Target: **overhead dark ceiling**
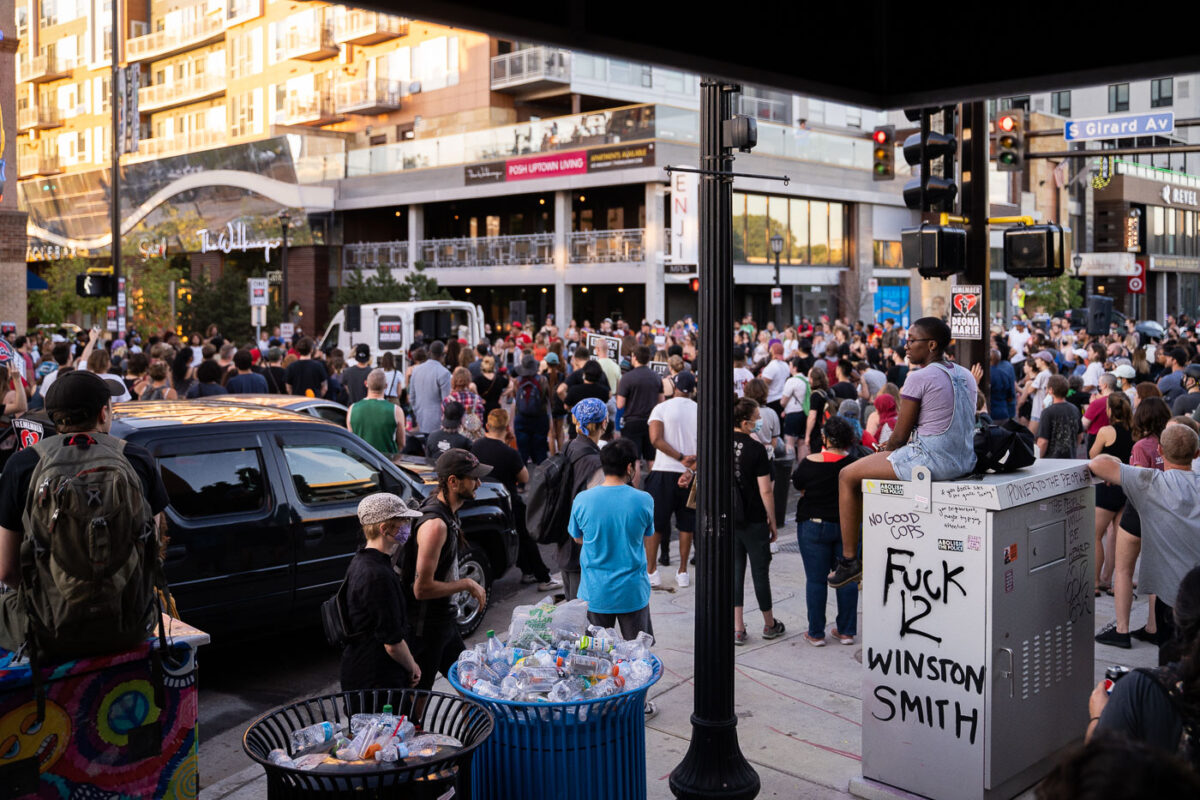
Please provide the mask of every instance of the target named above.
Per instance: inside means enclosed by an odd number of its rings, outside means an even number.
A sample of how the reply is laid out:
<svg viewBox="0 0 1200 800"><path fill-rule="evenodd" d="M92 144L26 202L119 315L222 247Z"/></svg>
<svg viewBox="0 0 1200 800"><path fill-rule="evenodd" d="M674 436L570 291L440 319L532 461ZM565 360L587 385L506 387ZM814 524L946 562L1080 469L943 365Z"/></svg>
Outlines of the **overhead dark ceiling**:
<svg viewBox="0 0 1200 800"><path fill-rule="evenodd" d="M1115 6L1105 13L1100 6L1054 0L1026 4L987 2L960 4L831 1L782 3L628 2L624 0L559 0L555 2L457 0L369 0L351 3L527 42L536 42L627 58L839 101L880 108L896 108L1052 90L1200 71L1200 38L1172 33L1193 28L1200 17L1196 5L1186 4L1147 7L1144 16L1133 7Z"/></svg>

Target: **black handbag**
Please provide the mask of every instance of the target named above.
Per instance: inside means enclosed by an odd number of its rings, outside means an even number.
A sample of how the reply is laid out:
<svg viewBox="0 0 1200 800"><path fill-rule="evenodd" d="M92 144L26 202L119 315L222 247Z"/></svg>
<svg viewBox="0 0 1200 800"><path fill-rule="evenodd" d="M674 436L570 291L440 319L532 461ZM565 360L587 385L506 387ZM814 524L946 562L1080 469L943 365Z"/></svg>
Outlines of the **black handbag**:
<svg viewBox="0 0 1200 800"><path fill-rule="evenodd" d="M345 594L347 590L347 582L343 580L335 594L322 603L320 610L322 623L326 639L331 646L342 647L359 638L363 634L351 632Z"/></svg>
<svg viewBox="0 0 1200 800"><path fill-rule="evenodd" d="M1036 461L1034 436L1026 427L1011 419L1001 424L987 424L976 430L974 437L974 448L976 456L975 474L984 474L989 472L1008 473L1031 465Z"/></svg>

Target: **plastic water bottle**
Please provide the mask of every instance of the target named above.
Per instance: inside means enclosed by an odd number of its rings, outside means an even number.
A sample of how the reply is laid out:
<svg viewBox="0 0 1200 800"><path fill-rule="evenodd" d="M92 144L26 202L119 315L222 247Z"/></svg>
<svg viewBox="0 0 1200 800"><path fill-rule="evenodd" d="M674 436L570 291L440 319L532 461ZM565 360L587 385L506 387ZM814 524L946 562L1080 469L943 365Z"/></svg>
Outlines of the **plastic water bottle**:
<svg viewBox="0 0 1200 800"><path fill-rule="evenodd" d="M352 736L357 736L366 726L377 723L394 728L401 720L393 712L392 704L385 704L380 713L364 713L354 714L350 720L350 732Z"/></svg>
<svg viewBox="0 0 1200 800"><path fill-rule="evenodd" d="M494 630L488 630L487 634L485 654L488 663L500 660L501 654L504 649L503 643L497 638Z"/></svg>
<svg viewBox="0 0 1200 800"><path fill-rule="evenodd" d="M460 682L465 688L470 689L474 686L478 676L478 671L479 665L475 664L463 664L459 663L457 675Z"/></svg>
<svg viewBox="0 0 1200 800"><path fill-rule="evenodd" d="M634 640L621 641L614 644L613 656L620 660L634 660L644 658L650 655L650 649L653 642L653 637L642 630Z"/></svg>
<svg viewBox="0 0 1200 800"><path fill-rule="evenodd" d="M639 688L647 684L653 677L654 667L649 661L642 659L637 660L620 662L613 667L612 674L624 678L626 690L631 690Z"/></svg>
<svg viewBox="0 0 1200 800"><path fill-rule="evenodd" d="M414 724L405 716L401 716L397 725L393 730L393 736L397 738L400 742L405 742L413 738L416 730Z"/></svg>
<svg viewBox="0 0 1200 800"><path fill-rule="evenodd" d="M466 649L458 656L457 663L461 666L470 664L477 666L485 662L483 656L477 651L473 649Z"/></svg>
<svg viewBox="0 0 1200 800"><path fill-rule="evenodd" d="M500 690L505 699L513 701L523 701L525 698L525 692L521 687L519 679L515 675L509 674L500 682Z"/></svg>
<svg viewBox="0 0 1200 800"><path fill-rule="evenodd" d="M523 667L513 673L522 691L527 692L548 692L559 680L559 675L557 669L550 667Z"/></svg>
<svg viewBox="0 0 1200 800"><path fill-rule="evenodd" d="M273 764L286 767L294 767L294 761L282 748L277 748L270 751L268 755L268 761Z"/></svg>
<svg viewBox="0 0 1200 800"><path fill-rule="evenodd" d="M612 672L613 664L607 659L581 654L571 654L566 659L558 658L558 667L571 675L607 675Z"/></svg>
<svg viewBox="0 0 1200 800"><path fill-rule="evenodd" d="M493 699L503 699L502 693L499 687L495 684L489 681L480 679L475 682L472 691L476 694L483 697Z"/></svg>
<svg viewBox="0 0 1200 800"><path fill-rule="evenodd" d="M534 651L515 647L505 647L500 652L499 660L511 666L522 659L530 655Z"/></svg>
<svg viewBox="0 0 1200 800"><path fill-rule="evenodd" d="M619 676L614 676L603 680L592 686L583 692L583 698L589 700L614 695L619 693L623 690L624 684L624 679Z"/></svg>
<svg viewBox="0 0 1200 800"><path fill-rule="evenodd" d="M602 656L607 654L614 649L615 642L611 639L602 637L590 636L583 636L575 644L576 649L583 653Z"/></svg>
<svg viewBox="0 0 1200 800"><path fill-rule="evenodd" d="M589 682L581 676L575 676L563 680L553 686L547 696L548 700L552 702L567 702L578 699L583 696L583 692L590 686Z"/></svg>
<svg viewBox="0 0 1200 800"><path fill-rule="evenodd" d="M557 656L549 651L544 649L540 649L525 657L523 665L524 668L533 668L537 667L544 668L548 668L555 667Z"/></svg>
<svg viewBox="0 0 1200 800"><path fill-rule="evenodd" d="M290 743L293 756L313 751L326 745L332 744L343 727L327 721L323 721L295 731L290 734Z"/></svg>

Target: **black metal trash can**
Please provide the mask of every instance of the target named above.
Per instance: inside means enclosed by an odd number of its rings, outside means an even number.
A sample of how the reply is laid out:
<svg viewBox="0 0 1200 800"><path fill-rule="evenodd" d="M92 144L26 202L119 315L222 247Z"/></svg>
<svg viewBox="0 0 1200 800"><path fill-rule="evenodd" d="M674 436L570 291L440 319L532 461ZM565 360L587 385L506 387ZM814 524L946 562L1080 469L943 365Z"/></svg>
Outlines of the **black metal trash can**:
<svg viewBox="0 0 1200 800"><path fill-rule="evenodd" d="M791 487L791 475L794 470L796 462L792 455L774 458L774 486L775 516L778 530L782 530L786 522L789 491Z"/></svg>
<svg viewBox="0 0 1200 800"><path fill-rule="evenodd" d="M476 748L493 732L493 716L480 704L461 697L434 692L403 689L383 689L346 692L312 698L275 709L255 720L243 736L243 749L267 771L269 800L297 798L326 798L434 800L453 788L455 797L471 798L471 764ZM342 723L348 730L350 716L355 713L378 713L389 703L396 715L406 715L422 733L441 733L462 741L462 748L446 755L429 758L409 758L396 763L373 766L333 766L302 770L268 762L268 753L277 748L289 751L289 733L323 721Z"/></svg>

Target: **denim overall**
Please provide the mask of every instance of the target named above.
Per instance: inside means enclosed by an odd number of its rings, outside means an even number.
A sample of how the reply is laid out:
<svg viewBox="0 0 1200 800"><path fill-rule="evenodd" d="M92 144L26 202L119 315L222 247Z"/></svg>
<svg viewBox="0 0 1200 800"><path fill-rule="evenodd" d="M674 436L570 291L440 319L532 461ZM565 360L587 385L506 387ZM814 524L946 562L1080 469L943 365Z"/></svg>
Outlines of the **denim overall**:
<svg viewBox="0 0 1200 800"><path fill-rule="evenodd" d="M976 393L970 390L969 372L963 367L938 361L924 368L939 367L946 372L952 385L954 408L951 423L943 433L918 437L914 429L909 443L893 452L889 458L898 479L906 481L911 480L913 466L923 465L929 469L933 481L952 480L971 473L974 469L976 461L973 442L976 404Z"/></svg>

